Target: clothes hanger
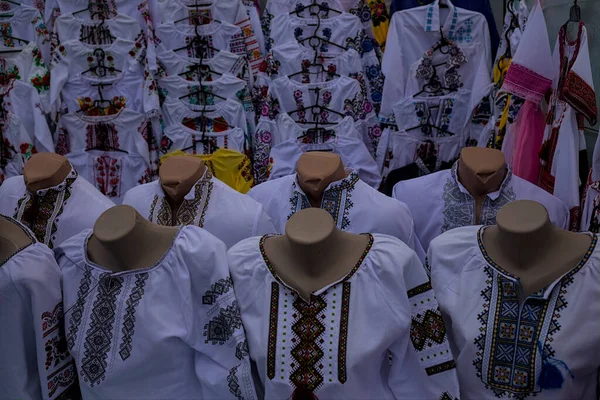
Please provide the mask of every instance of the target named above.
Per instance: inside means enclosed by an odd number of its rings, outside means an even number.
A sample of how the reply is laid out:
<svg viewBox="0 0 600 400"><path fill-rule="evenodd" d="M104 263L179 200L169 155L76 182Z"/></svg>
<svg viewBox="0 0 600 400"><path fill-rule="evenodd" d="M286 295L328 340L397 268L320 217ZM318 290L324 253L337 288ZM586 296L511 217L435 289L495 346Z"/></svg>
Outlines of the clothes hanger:
<svg viewBox="0 0 600 400"><path fill-rule="evenodd" d="M334 72L332 73L326 70L323 64L318 62L317 61L319 55L318 48L322 46L319 39L316 44L309 40L309 45L313 48L314 56L312 63L306 67L309 71L302 70L287 76L290 78L307 72L312 74L319 73L327 73L336 77L340 77L340 75ZM311 72L310 69L312 67L316 67L321 70L316 72Z"/></svg>
<svg viewBox="0 0 600 400"><path fill-rule="evenodd" d="M298 15L307 9L309 10L310 15L314 16L318 16L321 11L334 12L342 15L342 11L332 8L326 3L318 3L317 0L312 0L310 4L298 7L293 11L289 13L290 15L294 14Z"/></svg>
<svg viewBox="0 0 600 400"><path fill-rule="evenodd" d="M111 146L101 144L90 148L86 148L85 151L90 151L97 150L104 151L121 152L127 154L129 154L129 152L125 150Z"/></svg>
<svg viewBox="0 0 600 400"><path fill-rule="evenodd" d="M84 38L80 38L81 43L86 41L86 40L95 38L99 36L97 32L101 32L104 37L108 37L112 41L116 40L117 38L111 34L109 27L105 27L105 20L106 20L104 15L98 12L93 12L91 18L92 20L94 15L100 15L101 23L97 25L92 25L90 30L90 34Z"/></svg>
<svg viewBox="0 0 600 400"><path fill-rule="evenodd" d="M196 96L197 96L200 101L200 97L196 95L203 94L209 96L213 96L217 98L221 99L225 101L228 99L224 97L206 90L204 88L201 83L198 84L199 88L200 89L190 92L189 93L179 97L180 100L186 98L190 98Z"/></svg>
<svg viewBox="0 0 600 400"><path fill-rule="evenodd" d="M315 49L320 48L323 43L329 44L345 51L349 50L347 47L340 45L329 40L317 34L320 28L321 24L321 18L317 13L317 24L307 24L307 26L316 26L313 35L303 39L299 40L298 39L298 43L303 44L307 41L309 41L309 46Z"/></svg>
<svg viewBox="0 0 600 400"><path fill-rule="evenodd" d="M96 76L101 77L105 77L107 72L107 71L112 72L122 72L121 70L114 67L107 67L104 63L105 58L106 54L104 50L100 48L96 48L93 52L94 56L96 59L96 65L92 66L87 70L81 73L82 75L92 71Z"/></svg>
<svg viewBox="0 0 600 400"><path fill-rule="evenodd" d="M215 53L219 53L221 51L215 48L209 44L205 36L200 35L198 29L199 25L195 25L195 36L189 44L173 50L175 53L182 50L186 50L193 49L198 54L198 49L207 50L211 50ZM200 54L203 55L206 51L200 51ZM203 57L198 58L204 58Z"/></svg>
<svg viewBox="0 0 600 400"><path fill-rule="evenodd" d="M188 5L184 6L188 9L195 9L197 15L191 15L174 21L173 23L176 24L184 21L189 20L195 25L203 25L204 23L200 23L200 18L202 21L207 20L209 24L212 21L219 23L223 22L215 18L210 17L206 15L202 15L199 11L199 7L212 6L212 3L196 3L192 5Z"/></svg>
<svg viewBox="0 0 600 400"><path fill-rule="evenodd" d="M117 111L117 108L112 100L108 99L104 99L103 94L101 88L107 84L98 83L100 84L94 84L91 86L96 86L98 90L99 99L94 101L92 105L81 109L76 111L76 113L84 113L88 111L93 108L100 109L104 109L111 108Z"/></svg>
<svg viewBox="0 0 600 400"><path fill-rule="evenodd" d="M342 118L346 118L346 115L334 110L324 106L319 105L319 100L320 88L308 89L316 92L316 104L312 105L313 106L306 107L288 112L288 115L292 115L301 112L311 111L313 118L313 123L318 122L321 124L338 124L336 123L328 123L318 120L322 112L325 111L338 115Z"/></svg>
<svg viewBox="0 0 600 400"><path fill-rule="evenodd" d="M408 132L418 129L421 129L425 127L430 128L436 129L438 132L445 133L451 136L456 136L453 132L443 129L431 123L431 114L429 111L427 121L425 124L420 124L414 127L406 129L405 131ZM428 107L428 110L436 109L441 107L438 105L435 105Z"/></svg>
<svg viewBox="0 0 600 400"><path fill-rule="evenodd" d="M202 72L208 72L212 74L215 74L219 76L222 76L223 74L218 72L214 70L208 65L203 64L204 58L204 54L200 54L199 61L198 63L188 66L188 70L178 74L178 76L186 76L191 73L197 72L198 70L202 71L200 73L200 81L202 77Z"/></svg>
<svg viewBox="0 0 600 400"><path fill-rule="evenodd" d="M86 8L73 12L72 15L76 15L84 12L92 10L92 7L96 10L94 14L99 14L101 9L105 16L107 13L111 11L107 4L102 0L97 1L95 0L90 0L88 1L88 5ZM91 15L90 20L92 17Z"/></svg>

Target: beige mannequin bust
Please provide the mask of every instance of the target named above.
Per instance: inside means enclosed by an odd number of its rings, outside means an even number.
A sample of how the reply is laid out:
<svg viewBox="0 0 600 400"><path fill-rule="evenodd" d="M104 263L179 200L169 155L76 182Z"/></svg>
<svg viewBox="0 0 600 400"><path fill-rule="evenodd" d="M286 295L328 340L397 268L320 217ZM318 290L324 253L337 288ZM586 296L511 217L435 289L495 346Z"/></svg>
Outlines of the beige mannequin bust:
<svg viewBox="0 0 600 400"><path fill-rule="evenodd" d="M178 231L178 228L160 226L152 223L143 218L132 206L121 205L112 208L103 213L95 223L93 233L88 242L88 258L93 262L113 272L119 272L152 267L169 249Z"/></svg>
<svg viewBox="0 0 600 400"><path fill-rule="evenodd" d="M470 147L462 149L458 166L458 178L460 182L475 200L476 219L479 224L481 212L483 202L487 194L497 191L506 177L507 171L504 154L500 151L495 149Z"/></svg>
<svg viewBox="0 0 600 400"><path fill-rule="evenodd" d="M302 155L299 160L296 167L299 186L307 196L312 206L320 208L324 191L325 191L329 184L346 178L348 174L346 172L342 161L339 155L330 153L318 152L307 152Z"/></svg>
<svg viewBox="0 0 600 400"><path fill-rule="evenodd" d="M589 248L592 240L589 235L574 233L562 230L551 224L547 210L539 203L527 200L513 202L502 208L497 215L497 225L487 228L483 236L483 244L490 258L508 272L520 278L525 295L528 296L542 289L555 281L577 265L585 255Z"/></svg>
<svg viewBox="0 0 600 400"><path fill-rule="evenodd" d="M165 193L172 212L172 225L176 226L177 211L183 202L185 197L196 183L200 180L206 171L206 167L202 160L196 157L182 156L176 156L167 158L160 168L159 173L160 183Z"/></svg>
<svg viewBox="0 0 600 400"><path fill-rule="evenodd" d="M264 248L267 256L280 278L299 293L301 297L308 301L311 294L328 285L341 279L348 274L364 254L369 242L369 237L340 231L335 225L332 217L328 212L319 208L309 208L294 214L287 223L285 235L265 239Z"/></svg>
<svg viewBox="0 0 600 400"><path fill-rule="evenodd" d="M24 166L23 174L26 187L32 194L39 190L55 186L63 182L71 171L72 167L66 157L53 153L39 153L32 156Z"/></svg>
<svg viewBox="0 0 600 400"><path fill-rule="evenodd" d="M0 215L0 265L20 250L33 243L33 241L29 234L24 231L22 227L4 216Z"/></svg>

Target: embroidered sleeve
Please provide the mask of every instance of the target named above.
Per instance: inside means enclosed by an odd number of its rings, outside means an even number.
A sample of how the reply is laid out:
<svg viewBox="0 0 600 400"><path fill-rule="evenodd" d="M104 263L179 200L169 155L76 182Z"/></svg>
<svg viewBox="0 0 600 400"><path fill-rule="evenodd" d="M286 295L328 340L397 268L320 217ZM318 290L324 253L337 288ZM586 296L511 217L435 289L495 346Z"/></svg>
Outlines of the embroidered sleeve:
<svg viewBox="0 0 600 400"><path fill-rule="evenodd" d="M253 400L257 396L252 379L248 346L240 312L228 269L226 249L222 242L214 241L210 250L199 256L197 252L188 252L196 258L186 263L190 276L182 291L182 298L190 297L183 302L190 305L185 317L188 328L187 343L196 351L195 360L196 373L202 385L202 398L213 399L222 399Z"/></svg>
<svg viewBox="0 0 600 400"><path fill-rule="evenodd" d="M254 137L253 146L254 144L254 167L255 183L258 184L265 182L269 177L270 153L273 143L273 137L276 127L272 121L265 120L261 120L258 125Z"/></svg>
<svg viewBox="0 0 600 400"><path fill-rule="evenodd" d="M587 83L584 79L572 70L568 75L564 86L563 95L566 100L578 113L582 114L587 118L591 125L595 125L597 121L598 110L596 100L596 95L592 86Z"/></svg>
<svg viewBox="0 0 600 400"><path fill-rule="evenodd" d="M254 31L251 20L247 13L243 9L240 2L239 13L239 20L234 24L241 29L245 44L246 54L254 75L258 72L264 59L260 49L260 44Z"/></svg>
<svg viewBox="0 0 600 400"><path fill-rule="evenodd" d="M408 291L408 300L410 304L412 317L410 333L411 349L417 356L421 367L426 375L426 385L440 398L454 399L460 396L455 362L449 344L446 327L429 279L424 268L412 270L406 280Z"/></svg>

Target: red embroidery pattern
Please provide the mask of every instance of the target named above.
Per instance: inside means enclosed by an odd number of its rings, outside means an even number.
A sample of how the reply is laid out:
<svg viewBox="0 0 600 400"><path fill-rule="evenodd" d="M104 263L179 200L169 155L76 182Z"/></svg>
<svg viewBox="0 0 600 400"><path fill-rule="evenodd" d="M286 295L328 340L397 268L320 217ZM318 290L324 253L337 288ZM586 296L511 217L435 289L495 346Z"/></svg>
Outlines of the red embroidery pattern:
<svg viewBox="0 0 600 400"><path fill-rule="evenodd" d="M97 189L103 194L109 198L120 197L121 190L122 168L122 162L121 160L105 155L96 158L94 164L94 176Z"/></svg>
<svg viewBox="0 0 600 400"><path fill-rule="evenodd" d="M107 148L120 149L118 133L116 127L111 123L97 123L95 124L86 126L86 148Z"/></svg>
<svg viewBox="0 0 600 400"><path fill-rule="evenodd" d="M575 72L571 71L567 76L563 91L563 97L577 112L583 114L592 125L596 125L597 121L598 109L596 101L596 95L593 88L582 78Z"/></svg>

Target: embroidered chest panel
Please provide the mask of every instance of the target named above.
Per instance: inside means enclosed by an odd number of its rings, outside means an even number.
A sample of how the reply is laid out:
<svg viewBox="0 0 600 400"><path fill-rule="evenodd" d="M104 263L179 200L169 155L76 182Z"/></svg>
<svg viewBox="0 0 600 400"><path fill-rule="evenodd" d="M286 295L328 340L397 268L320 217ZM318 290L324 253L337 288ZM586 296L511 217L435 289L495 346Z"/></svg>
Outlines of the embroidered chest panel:
<svg viewBox="0 0 600 400"><path fill-rule="evenodd" d="M321 208L327 211L333 218L338 228L342 230L348 229L351 223L350 216L350 212L354 205L352 198L352 193L359 178L357 173L351 173L349 177L324 192L321 204ZM306 195L297 190L297 185L294 181L293 186L293 194L290 200L291 213L287 216L289 220L296 212L312 207Z"/></svg>
<svg viewBox="0 0 600 400"><path fill-rule="evenodd" d="M557 355L552 345L554 335L561 330L560 317L568 305L566 297L568 287L574 282L574 275L580 270L590 257L598 241L595 236L590 249L578 266L567 274L553 289L546 300L544 296L545 288L533 294L520 304L518 293L519 289L517 282L505 276L492 267L485 267L486 285L480 294L483 300L483 309L477 316L481 334L475 338L474 343L477 349L476 358L473 362L477 376L498 398L506 396L523 399L546 390L543 371L549 368L557 369L557 374L562 374L561 385L564 380L573 378L567 364L558 359L566 355ZM484 256L490 265L495 264L484 252ZM480 234L479 245L483 248Z"/></svg>
<svg viewBox="0 0 600 400"><path fill-rule="evenodd" d="M83 276L80 282L77 300L72 308L68 326L67 342L69 349L78 361L80 378L92 387L101 384L114 363L118 361L125 362L132 354L136 317L136 310L144 296L146 283L149 276L147 272L123 277L115 277L105 273L100 275L97 286L92 285L92 274L90 266L85 266ZM85 327L85 335L78 336L81 327Z"/></svg>
<svg viewBox="0 0 600 400"><path fill-rule="evenodd" d="M184 226L191 225L203 227L206 213L208 208L213 187L213 182L210 181L212 175L208 170L207 173L211 175L206 181L196 184L194 198L190 200L185 199L178 209L176 215L175 226ZM165 197L155 195L154 199L151 205L148 218L150 221L163 226L173 226L173 216L171 207Z"/></svg>

